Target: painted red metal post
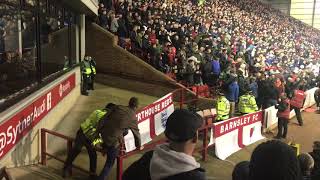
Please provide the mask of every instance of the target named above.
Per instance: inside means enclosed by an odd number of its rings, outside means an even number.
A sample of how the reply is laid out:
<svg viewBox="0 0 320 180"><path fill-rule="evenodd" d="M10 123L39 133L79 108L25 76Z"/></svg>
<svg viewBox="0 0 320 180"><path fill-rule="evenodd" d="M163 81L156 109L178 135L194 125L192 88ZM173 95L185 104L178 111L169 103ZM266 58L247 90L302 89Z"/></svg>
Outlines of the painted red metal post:
<svg viewBox="0 0 320 180"><path fill-rule="evenodd" d="M184 101L184 90L185 89L181 88L180 95L180 109L184 108L183 107Z"/></svg>
<svg viewBox="0 0 320 180"><path fill-rule="evenodd" d="M41 140L41 164L45 166L46 166L47 163L46 154L47 143L46 140L47 142L46 137L46 133L44 129L43 128L40 130Z"/></svg>
<svg viewBox="0 0 320 180"><path fill-rule="evenodd" d="M208 149L207 145L208 147L207 143L208 145L207 141L208 142L207 138L208 132L208 128L206 127L204 130L203 146L202 155L202 160L205 161L207 160L207 147ZM207 126L207 124L205 125Z"/></svg>
<svg viewBox="0 0 320 180"><path fill-rule="evenodd" d="M119 155L117 158L117 180L122 180L123 166L123 160L122 155Z"/></svg>

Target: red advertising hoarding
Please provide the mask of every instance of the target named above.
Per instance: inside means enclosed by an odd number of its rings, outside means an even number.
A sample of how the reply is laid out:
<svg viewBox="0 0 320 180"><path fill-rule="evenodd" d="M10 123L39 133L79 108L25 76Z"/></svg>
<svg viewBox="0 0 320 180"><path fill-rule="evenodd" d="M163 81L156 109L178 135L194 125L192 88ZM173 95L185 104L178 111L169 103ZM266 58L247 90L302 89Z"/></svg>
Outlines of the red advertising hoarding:
<svg viewBox="0 0 320 180"><path fill-rule="evenodd" d="M75 88L75 73L71 75L51 89L48 92L44 93L27 106L8 119L3 121L3 122L0 126L0 159L2 159L22 138L29 133L31 129L35 126L67 95Z"/></svg>

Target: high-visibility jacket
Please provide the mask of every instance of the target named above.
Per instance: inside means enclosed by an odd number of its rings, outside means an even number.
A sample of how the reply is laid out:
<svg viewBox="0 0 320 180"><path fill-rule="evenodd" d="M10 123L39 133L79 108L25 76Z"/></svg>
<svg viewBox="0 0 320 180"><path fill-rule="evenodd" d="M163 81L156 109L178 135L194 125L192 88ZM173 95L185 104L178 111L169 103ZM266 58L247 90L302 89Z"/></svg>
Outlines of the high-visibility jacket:
<svg viewBox="0 0 320 180"><path fill-rule="evenodd" d="M297 108L302 108L304 104L304 100L306 96L305 95L304 91L300 90L296 90L295 89L294 94L293 98L290 101L291 106L293 106Z"/></svg>
<svg viewBox="0 0 320 180"><path fill-rule="evenodd" d="M255 98L254 96L249 94L244 94L246 95L242 95L239 99L239 105L238 103L239 112L245 114L256 112L258 109Z"/></svg>
<svg viewBox="0 0 320 180"><path fill-rule="evenodd" d="M290 119L290 111L291 113L290 107L290 103L289 99L285 99L287 100L283 100L285 101L280 103L286 103L287 104L287 108L283 111L282 112L278 111L277 114L278 117L281 118Z"/></svg>
<svg viewBox="0 0 320 180"><path fill-rule="evenodd" d="M81 62L81 69L82 73L86 74L87 75L96 74L96 71L95 66L92 65L92 63L90 63L90 61L85 60Z"/></svg>
<svg viewBox="0 0 320 180"><path fill-rule="evenodd" d="M218 97L216 104L217 116L216 120L218 121L225 120L229 118L230 106L230 102L227 100L225 96L222 96Z"/></svg>
<svg viewBox="0 0 320 180"><path fill-rule="evenodd" d="M99 122L102 118L107 112L107 110L95 110L95 111L91 113L87 119L83 122L81 123L80 127L82 130L85 136L93 143L103 142L102 141L100 137L99 139L99 135L97 131L97 127Z"/></svg>

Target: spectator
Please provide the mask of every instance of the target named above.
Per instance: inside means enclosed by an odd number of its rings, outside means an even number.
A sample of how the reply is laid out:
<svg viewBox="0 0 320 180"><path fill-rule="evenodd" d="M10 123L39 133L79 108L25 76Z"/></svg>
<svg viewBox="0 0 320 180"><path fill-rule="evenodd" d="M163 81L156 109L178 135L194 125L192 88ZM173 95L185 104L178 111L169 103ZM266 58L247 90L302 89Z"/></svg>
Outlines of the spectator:
<svg viewBox="0 0 320 180"><path fill-rule="evenodd" d="M98 178L100 180L104 180L108 175L111 169L118 154L119 150L119 139L123 139L123 134L126 129L130 129L132 131L135 141L135 145L138 149L142 149L140 135L137 123L137 119L135 113L138 107L138 98L132 97L129 101L128 106L123 106L119 105L113 108L113 110L105 115L105 118L99 124L98 130L101 134L103 142L102 147L107 156L107 159L103 168Z"/></svg>
<svg viewBox="0 0 320 180"><path fill-rule="evenodd" d="M108 23L107 12L108 11L104 10L103 9L102 14L99 15L99 20L100 26L101 26L106 29L108 29L109 28Z"/></svg>
<svg viewBox="0 0 320 180"><path fill-rule="evenodd" d="M186 69L185 78L187 82L189 85L193 85L194 83L194 79L195 67L196 69L195 64L195 57L192 57L188 59L188 63Z"/></svg>
<svg viewBox="0 0 320 180"><path fill-rule="evenodd" d="M232 180L248 180L249 178L249 168L250 162L248 161L243 161L239 163L238 163L234 168L232 175Z"/></svg>
<svg viewBox="0 0 320 180"><path fill-rule="evenodd" d="M220 63L218 59L214 59L211 61L212 65L212 71L213 85L216 85L219 78L221 72Z"/></svg>
<svg viewBox="0 0 320 180"><path fill-rule="evenodd" d="M250 80L249 88L252 92L252 94L256 99L257 101L258 97L258 85L256 81L256 78L255 77L251 77Z"/></svg>
<svg viewBox="0 0 320 180"><path fill-rule="evenodd" d="M115 34L117 34L119 26L118 22L118 18L115 17L115 14L111 14L111 22L110 20L111 24L110 27L110 31Z"/></svg>
<svg viewBox="0 0 320 180"><path fill-rule="evenodd" d="M315 179L319 179L320 177L320 143L319 141L315 141L313 144L313 151L309 153L313 158L314 160L314 167L312 171L312 175L314 178Z"/></svg>
<svg viewBox="0 0 320 180"><path fill-rule="evenodd" d="M275 106L278 110L277 114L278 120L278 133L276 137L276 138L280 139L281 138L286 138L287 134L288 124L290 117L290 102L286 95L287 94L282 94L280 98L279 104Z"/></svg>
<svg viewBox="0 0 320 180"><path fill-rule="evenodd" d="M311 180L311 173L314 166L314 161L311 155L307 153L303 153L299 155L298 158L300 165L301 171L303 178L303 180Z"/></svg>
<svg viewBox="0 0 320 180"><path fill-rule="evenodd" d="M252 154L249 167L250 171L249 180L301 180L302 178L299 163L295 153L291 147L283 142L279 141L272 140L272 141L265 142L257 146Z"/></svg>
<svg viewBox="0 0 320 180"><path fill-rule="evenodd" d="M228 87L227 95L226 96L230 103L230 114L229 116L230 118L234 116L235 110L235 105L238 101L239 95L239 86L236 78L234 78L231 83Z"/></svg>
<svg viewBox="0 0 320 180"><path fill-rule="evenodd" d="M185 110L176 110L168 117L166 125L165 134L169 141L169 143L160 145L155 148L155 150L145 153L140 159L132 164L123 174L123 180L152 179L159 180L157 179L186 180L202 180L206 179L204 169L200 168L200 164L196 162L196 161L192 155L197 143L198 137L197 129L201 127L203 123L202 118L198 115Z"/></svg>
<svg viewBox="0 0 320 180"><path fill-rule="evenodd" d="M127 27L125 21L125 20L121 14L120 14L117 21L118 25L117 34L118 34L120 38L127 38L128 36L128 32Z"/></svg>

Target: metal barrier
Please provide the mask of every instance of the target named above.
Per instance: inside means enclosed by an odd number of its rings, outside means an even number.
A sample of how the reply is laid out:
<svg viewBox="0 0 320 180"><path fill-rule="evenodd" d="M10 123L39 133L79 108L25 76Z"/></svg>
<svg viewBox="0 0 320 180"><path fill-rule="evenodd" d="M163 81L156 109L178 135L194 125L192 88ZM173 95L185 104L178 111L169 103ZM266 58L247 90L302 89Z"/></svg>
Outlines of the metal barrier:
<svg viewBox="0 0 320 180"><path fill-rule="evenodd" d="M41 164L46 166L47 162L47 157L55 159L63 163L66 161L48 152L47 151L47 134L58 137L67 141L67 150L68 154L71 151L74 138L66 136L62 134L43 128L41 130ZM121 180L123 171L123 161L127 158L142 152L143 151L153 149L157 145L166 142L166 138L145 145L142 151L138 150L130 151L132 152L125 153L124 143L121 143L120 148L120 152L117 158L117 180ZM199 98L199 94L195 94L190 90L186 88L180 88L172 92L173 95L177 100L174 102L179 103L178 108L182 109L185 105L192 104L197 106L197 102ZM196 149L196 151L201 151L203 161L206 160L208 148L208 131L212 128L212 124L214 121L214 116L208 116L203 118L206 120L204 124L198 132L203 133L203 144L201 148ZM75 168L87 173L91 173L89 171L78 166L72 165L74 169ZM100 149L97 149L98 152L104 152ZM70 169L70 175L72 172Z"/></svg>
<svg viewBox="0 0 320 180"><path fill-rule="evenodd" d="M74 140L74 138L70 137L64 135L44 128L41 128L41 164L45 166L47 165L47 156L51 158L55 159L63 163L65 163L65 160L61 159L58 157L48 152L47 151L47 134L49 134L58 137L67 141L67 149L68 155L72 148L72 144ZM72 165L73 167L79 170L90 174L89 170L86 170L78 166L74 165ZM72 174L72 167L70 170L70 174ZM101 152L101 151L97 149L97 151Z"/></svg>

